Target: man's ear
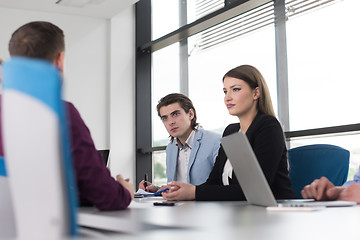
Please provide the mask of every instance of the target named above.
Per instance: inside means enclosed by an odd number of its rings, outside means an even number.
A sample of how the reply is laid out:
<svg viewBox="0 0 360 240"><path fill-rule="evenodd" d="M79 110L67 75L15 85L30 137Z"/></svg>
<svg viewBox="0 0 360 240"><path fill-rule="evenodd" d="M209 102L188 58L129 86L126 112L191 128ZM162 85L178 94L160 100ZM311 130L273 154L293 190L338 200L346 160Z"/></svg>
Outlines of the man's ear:
<svg viewBox="0 0 360 240"><path fill-rule="evenodd" d="M193 109L189 109L189 114L191 121L194 117L194 110Z"/></svg>
<svg viewBox="0 0 360 240"><path fill-rule="evenodd" d="M54 59L54 63L59 69L63 74L64 70L64 51L61 52L57 55L55 61Z"/></svg>

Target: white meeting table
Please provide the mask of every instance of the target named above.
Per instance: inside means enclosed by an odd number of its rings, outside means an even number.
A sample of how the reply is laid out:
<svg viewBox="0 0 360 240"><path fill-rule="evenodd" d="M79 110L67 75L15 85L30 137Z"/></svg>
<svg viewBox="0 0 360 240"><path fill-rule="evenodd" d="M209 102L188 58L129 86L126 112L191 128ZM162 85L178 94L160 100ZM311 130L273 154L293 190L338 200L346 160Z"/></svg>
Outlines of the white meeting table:
<svg viewBox="0 0 360 240"><path fill-rule="evenodd" d="M180 202L175 206L153 206L152 202L162 199L148 199L135 199L129 209L121 211L100 212L92 208L80 208L79 223L84 226L110 230L113 232L106 232L110 239L182 239L249 239L253 240L262 239L274 240L285 239L340 239L360 239L360 206L328 208L317 211L307 212L270 212L263 207L247 205L246 202L200 202L194 201Z"/></svg>

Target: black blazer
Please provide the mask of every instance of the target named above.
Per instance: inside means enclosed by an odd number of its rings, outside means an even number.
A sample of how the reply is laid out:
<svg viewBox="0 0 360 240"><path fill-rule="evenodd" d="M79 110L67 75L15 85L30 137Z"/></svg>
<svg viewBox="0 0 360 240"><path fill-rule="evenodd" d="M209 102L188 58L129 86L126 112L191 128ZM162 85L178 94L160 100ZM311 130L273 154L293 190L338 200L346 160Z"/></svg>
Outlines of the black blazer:
<svg viewBox="0 0 360 240"><path fill-rule="evenodd" d="M280 124L276 118L259 112L251 124L246 133L249 141L258 160L273 193L276 199L286 199L297 198L291 187L291 184L288 172L287 150L285 144L284 135ZM224 186L222 180L222 175L227 157L221 145L213 168L206 182L196 187L195 200L223 201L246 200L234 172L228 186ZM224 131L223 137L239 131L241 125L238 123L228 125Z"/></svg>

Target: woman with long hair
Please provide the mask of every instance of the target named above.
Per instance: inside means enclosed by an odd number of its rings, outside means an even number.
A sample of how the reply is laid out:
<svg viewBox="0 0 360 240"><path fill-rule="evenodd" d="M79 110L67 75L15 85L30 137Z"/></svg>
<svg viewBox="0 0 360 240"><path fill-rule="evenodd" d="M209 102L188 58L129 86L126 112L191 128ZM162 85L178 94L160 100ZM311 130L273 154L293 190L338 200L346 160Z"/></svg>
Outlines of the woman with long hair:
<svg viewBox="0 0 360 240"><path fill-rule="evenodd" d="M275 116L268 87L262 75L255 67L248 65L241 65L227 72L223 78L224 103L228 110L230 115L237 116L240 123L231 124L227 126L223 133L223 137L239 131L241 131L245 133L261 166L265 176L276 199L286 199L295 198L295 194L292 190L288 170L287 151L285 143L284 134L280 124ZM207 181L203 184L196 186L189 184L181 183L174 181L169 184L169 191L162 193L165 200L216 200L220 201L233 200L246 200L232 167L222 147L220 147L216 161Z"/></svg>

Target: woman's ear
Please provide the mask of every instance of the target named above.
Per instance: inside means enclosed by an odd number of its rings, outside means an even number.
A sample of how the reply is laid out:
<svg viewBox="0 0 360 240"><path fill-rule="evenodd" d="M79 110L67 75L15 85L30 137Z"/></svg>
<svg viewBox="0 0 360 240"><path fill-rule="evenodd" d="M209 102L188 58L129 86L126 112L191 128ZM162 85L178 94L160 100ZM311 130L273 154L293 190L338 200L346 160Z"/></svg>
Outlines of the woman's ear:
<svg viewBox="0 0 360 240"><path fill-rule="evenodd" d="M259 99L261 94L260 91L259 87L257 87L255 88L253 94L254 92L254 100L255 100Z"/></svg>

